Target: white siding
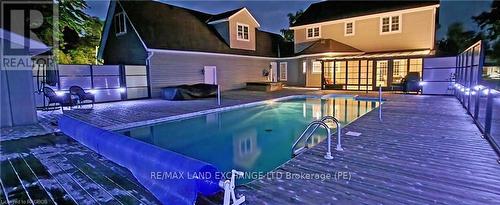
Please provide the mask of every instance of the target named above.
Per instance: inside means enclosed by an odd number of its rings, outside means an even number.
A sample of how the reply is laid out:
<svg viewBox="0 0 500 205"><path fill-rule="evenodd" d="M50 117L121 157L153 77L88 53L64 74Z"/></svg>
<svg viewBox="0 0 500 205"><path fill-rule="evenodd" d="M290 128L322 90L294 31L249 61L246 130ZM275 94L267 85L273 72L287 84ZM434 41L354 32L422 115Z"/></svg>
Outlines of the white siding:
<svg viewBox="0 0 500 205"><path fill-rule="evenodd" d="M217 70L219 83L221 86L222 90L226 90L244 88L246 82L255 81L262 82L268 80L263 75L263 69L269 68L269 64L273 61L269 59L262 59L242 57L206 55L202 54L183 54L155 52L151 60L150 71L150 79L152 90L152 97L158 97L162 87L186 84L204 83L204 79L203 70L205 66L216 66Z"/></svg>

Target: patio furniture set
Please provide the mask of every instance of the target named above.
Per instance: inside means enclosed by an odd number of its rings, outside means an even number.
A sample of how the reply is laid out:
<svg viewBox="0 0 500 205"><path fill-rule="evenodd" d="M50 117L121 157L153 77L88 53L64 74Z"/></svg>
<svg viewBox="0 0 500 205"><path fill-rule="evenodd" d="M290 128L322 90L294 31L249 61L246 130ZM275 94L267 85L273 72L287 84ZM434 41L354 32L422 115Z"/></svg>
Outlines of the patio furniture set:
<svg viewBox="0 0 500 205"><path fill-rule="evenodd" d="M52 88L48 87L44 87L43 90L44 95L48 100L47 108L53 104L55 107L60 106L63 111L65 107L70 107L71 110L75 106L81 107L85 104L85 100L91 103L92 109L95 102L95 95L89 92L85 92L85 90L78 86L71 86L69 89L69 93L61 93L55 92Z"/></svg>

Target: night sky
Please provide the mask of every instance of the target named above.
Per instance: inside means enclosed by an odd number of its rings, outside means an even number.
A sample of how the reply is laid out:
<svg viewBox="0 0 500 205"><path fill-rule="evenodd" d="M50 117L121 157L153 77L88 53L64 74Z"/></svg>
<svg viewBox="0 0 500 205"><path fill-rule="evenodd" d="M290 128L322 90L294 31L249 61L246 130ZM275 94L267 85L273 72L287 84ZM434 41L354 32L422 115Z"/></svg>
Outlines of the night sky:
<svg viewBox="0 0 500 205"><path fill-rule="evenodd" d="M318 0L312 1L301 0L287 1L258 1L254 0L240 1L233 0L217 1L185 0L187 1L170 1L162 0L162 2L191 9L213 14L219 13L241 7L247 7L255 18L259 21L262 30L279 33L280 29L288 27L288 21L287 14L301 9L305 10L311 3L318 2ZM440 13L440 23L441 27L438 31L438 39L442 38L446 33L446 29L452 22L461 22L465 25L467 29L474 30L478 30L476 24L471 20L471 16L477 15L484 11L489 11L492 0L485 0L467 1L457 0L453 1L449 0L441 0ZM85 12L93 16L97 16L104 20L110 0L96 0L87 2L90 8Z"/></svg>

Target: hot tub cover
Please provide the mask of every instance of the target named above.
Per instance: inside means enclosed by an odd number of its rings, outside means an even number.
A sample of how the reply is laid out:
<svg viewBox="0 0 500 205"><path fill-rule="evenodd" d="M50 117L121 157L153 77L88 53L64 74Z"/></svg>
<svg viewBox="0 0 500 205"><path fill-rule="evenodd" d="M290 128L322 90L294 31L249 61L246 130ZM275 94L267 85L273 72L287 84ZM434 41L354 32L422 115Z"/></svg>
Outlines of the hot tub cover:
<svg viewBox="0 0 500 205"><path fill-rule="evenodd" d="M185 100L199 98L215 97L217 93L217 85L207 84L199 83L201 84L187 85L183 85L167 87L162 88L162 95L163 99L170 100Z"/></svg>

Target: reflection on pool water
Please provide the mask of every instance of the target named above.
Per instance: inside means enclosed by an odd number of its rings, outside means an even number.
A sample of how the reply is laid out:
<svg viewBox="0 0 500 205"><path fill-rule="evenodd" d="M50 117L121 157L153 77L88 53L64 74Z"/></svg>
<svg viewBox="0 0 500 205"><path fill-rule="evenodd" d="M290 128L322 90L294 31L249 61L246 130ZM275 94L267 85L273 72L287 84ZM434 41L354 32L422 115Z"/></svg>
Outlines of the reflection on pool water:
<svg viewBox="0 0 500 205"><path fill-rule="evenodd" d="M378 106L378 101L361 101L350 98L329 98L325 99L315 98L302 98L285 101L279 101L258 106L214 113L186 119L126 130L122 133L133 138L215 165L220 171L226 172L234 169L246 172L269 172L291 159L291 146L310 122L327 115L335 116L343 126ZM315 145L322 141L326 136L326 132L319 128L308 143ZM251 180L242 180L243 184Z"/></svg>

